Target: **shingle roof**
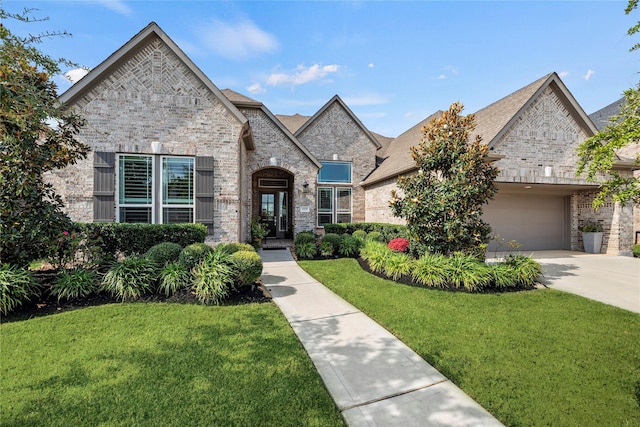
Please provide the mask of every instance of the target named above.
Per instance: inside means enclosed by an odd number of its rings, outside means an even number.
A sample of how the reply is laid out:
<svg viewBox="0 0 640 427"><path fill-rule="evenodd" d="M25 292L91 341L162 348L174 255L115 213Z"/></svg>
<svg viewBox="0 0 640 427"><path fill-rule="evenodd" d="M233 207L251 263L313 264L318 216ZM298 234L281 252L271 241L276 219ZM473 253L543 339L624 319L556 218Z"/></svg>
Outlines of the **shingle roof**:
<svg viewBox="0 0 640 427"><path fill-rule="evenodd" d="M309 120L311 116L305 116L298 114L292 115L275 115L291 133L295 133L301 127Z"/></svg>
<svg viewBox="0 0 640 427"><path fill-rule="evenodd" d="M623 97L601 109L589 115L589 116L596 126L598 130L601 130L609 123L609 119L613 116L619 114L621 108L625 100L625 97Z"/></svg>
<svg viewBox="0 0 640 427"><path fill-rule="evenodd" d="M262 103L258 101L241 94L230 89L224 89L220 91L232 102L235 103L245 103L249 104L251 103L258 104Z"/></svg>
<svg viewBox="0 0 640 427"><path fill-rule="evenodd" d="M443 111L438 111L417 124L393 140L388 146L384 154L377 154L383 158L386 154L386 158L381 165L370 174L364 181L365 184L372 184L391 177L398 176L415 168L415 163L412 157L410 147L417 145L422 138L422 128L426 125L433 119L439 117Z"/></svg>

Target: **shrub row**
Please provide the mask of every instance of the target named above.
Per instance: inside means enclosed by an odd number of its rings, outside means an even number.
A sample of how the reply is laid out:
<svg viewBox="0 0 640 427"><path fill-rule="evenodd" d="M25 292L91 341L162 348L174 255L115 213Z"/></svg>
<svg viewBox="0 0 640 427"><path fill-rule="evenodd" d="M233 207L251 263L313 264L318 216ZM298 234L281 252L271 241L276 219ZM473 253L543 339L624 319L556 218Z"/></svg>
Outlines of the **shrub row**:
<svg viewBox="0 0 640 427"><path fill-rule="evenodd" d="M394 252L383 243L372 241L366 241L360 253L361 257L367 262L371 271L396 281L400 280L422 286L447 289L462 289L472 292L492 290L503 290L533 287L542 273L542 269L539 263L529 257L518 255L510 255L502 262L494 264L487 264L470 255L459 253L449 256L437 254L426 254L417 259L401 252Z"/></svg>
<svg viewBox="0 0 640 427"><path fill-rule="evenodd" d="M63 268L46 292L61 300L79 299L104 290L120 301L135 300L146 294L156 293L168 296L182 289L191 289L199 300L206 304L213 303L218 304L232 292L240 287L253 285L260 276L263 268L262 260L251 245L238 243L222 244L215 249L201 242L188 245L183 249L179 244L171 242L163 242L149 248L144 255L132 254L113 264L103 276L93 270L85 268ZM44 288L28 269L5 265L0 266L0 313L6 314L28 301L41 297Z"/></svg>
<svg viewBox="0 0 640 427"><path fill-rule="evenodd" d="M636 257L640 257L640 244L638 244L633 246L633 255Z"/></svg>
<svg viewBox="0 0 640 427"><path fill-rule="evenodd" d="M378 232L382 235L383 239L387 242L397 237L408 237L406 225L367 222L358 222L356 223L339 223L325 224L324 229L325 233L344 234L348 234L353 235L354 232L359 231L364 231L365 233Z"/></svg>
<svg viewBox="0 0 640 427"><path fill-rule="evenodd" d="M358 256L363 240L348 234L339 235L334 233L327 233L322 237L314 235L311 231L298 233L294 241L296 255L302 259L311 259L319 256L325 258L337 256L352 257Z"/></svg>

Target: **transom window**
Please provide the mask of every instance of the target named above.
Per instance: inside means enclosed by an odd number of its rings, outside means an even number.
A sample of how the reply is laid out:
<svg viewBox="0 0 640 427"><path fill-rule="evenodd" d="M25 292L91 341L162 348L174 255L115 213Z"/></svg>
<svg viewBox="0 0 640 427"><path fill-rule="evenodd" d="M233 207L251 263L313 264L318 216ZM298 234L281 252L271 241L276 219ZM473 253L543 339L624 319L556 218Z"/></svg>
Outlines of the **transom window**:
<svg viewBox="0 0 640 427"><path fill-rule="evenodd" d="M352 179L352 166L351 162L327 161L321 161L322 166L319 171L318 176L318 183L341 183L350 184Z"/></svg>
<svg viewBox="0 0 640 427"><path fill-rule="evenodd" d="M145 155L118 155L118 190L116 220L120 222L141 223L194 223L195 194L194 167L195 159L187 157L165 157Z"/></svg>

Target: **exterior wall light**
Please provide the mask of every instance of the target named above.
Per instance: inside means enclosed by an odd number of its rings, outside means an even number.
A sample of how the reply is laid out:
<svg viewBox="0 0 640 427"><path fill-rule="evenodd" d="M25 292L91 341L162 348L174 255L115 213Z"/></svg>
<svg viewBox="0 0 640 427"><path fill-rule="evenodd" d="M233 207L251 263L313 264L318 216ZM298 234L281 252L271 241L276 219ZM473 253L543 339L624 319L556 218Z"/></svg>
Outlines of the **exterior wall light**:
<svg viewBox="0 0 640 427"><path fill-rule="evenodd" d="M153 154L157 154L161 152L162 147L161 142L157 141L152 141L151 144L151 150Z"/></svg>

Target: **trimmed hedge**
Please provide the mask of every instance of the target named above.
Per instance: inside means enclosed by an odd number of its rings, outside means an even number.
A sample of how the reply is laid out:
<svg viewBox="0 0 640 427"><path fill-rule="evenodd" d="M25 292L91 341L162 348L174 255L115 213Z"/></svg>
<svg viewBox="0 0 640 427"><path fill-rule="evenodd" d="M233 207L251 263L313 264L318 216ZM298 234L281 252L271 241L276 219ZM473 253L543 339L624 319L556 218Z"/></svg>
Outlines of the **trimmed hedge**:
<svg viewBox="0 0 640 427"><path fill-rule="evenodd" d="M231 258L235 264L237 270L236 281L238 286L250 286L254 284L262 274L263 268L263 263L259 254L252 250L239 250L230 255Z"/></svg>
<svg viewBox="0 0 640 427"><path fill-rule="evenodd" d="M207 228L201 224L140 224L118 223L81 223L80 226L85 233L92 238L103 251L105 255L115 256L119 252L126 256L145 253L154 245L165 242L172 242L186 248L189 244L205 242Z"/></svg>
<svg viewBox="0 0 640 427"><path fill-rule="evenodd" d="M358 222L356 223L339 223L325 224L324 229L325 233L346 234L352 235L356 230L361 230L367 233L374 232L380 232L386 242L398 237L407 237L407 229L406 225L366 222Z"/></svg>
<svg viewBox="0 0 640 427"><path fill-rule="evenodd" d="M146 252L145 257L150 259L158 264L159 267L164 267L164 265L170 262L177 262L182 251L183 247L176 243L170 242L163 242L153 246Z"/></svg>

